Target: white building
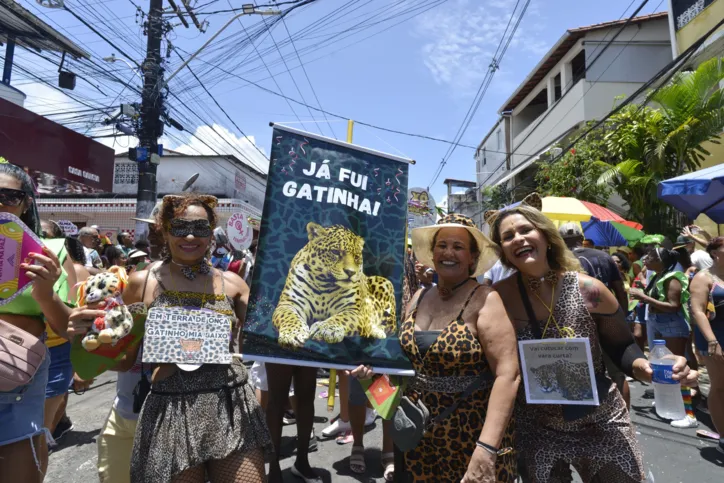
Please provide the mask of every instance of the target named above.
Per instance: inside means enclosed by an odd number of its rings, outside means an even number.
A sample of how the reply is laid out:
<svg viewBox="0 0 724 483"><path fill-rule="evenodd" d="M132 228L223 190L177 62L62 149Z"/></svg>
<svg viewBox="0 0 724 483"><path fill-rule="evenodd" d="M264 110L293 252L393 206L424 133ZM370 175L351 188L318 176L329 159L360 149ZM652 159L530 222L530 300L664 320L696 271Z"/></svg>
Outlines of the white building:
<svg viewBox="0 0 724 483"><path fill-rule="evenodd" d="M568 30L541 60L499 110L500 118L480 144L475 154L478 185L482 187L507 183L513 189L534 175L534 162L573 131L588 121L602 118L611 111L618 97L631 95L673 59L672 55L667 12L634 18L605 51L604 47L624 25L625 20L604 23Z"/></svg>
<svg viewBox="0 0 724 483"><path fill-rule="evenodd" d="M244 212L257 230L262 213L267 176L233 156L204 156L188 155L166 150L157 171L157 190L159 196L181 192L184 184L197 173L198 177L188 190L216 196L219 200L219 222L222 227L233 213ZM44 196L37 203L42 218L71 221L78 227L97 225L102 233L115 241L115 235L121 231L135 232L135 222L129 218L135 216L138 175L137 163L131 162L125 154L116 156L114 166L113 193L107 194L56 196L52 198Z"/></svg>

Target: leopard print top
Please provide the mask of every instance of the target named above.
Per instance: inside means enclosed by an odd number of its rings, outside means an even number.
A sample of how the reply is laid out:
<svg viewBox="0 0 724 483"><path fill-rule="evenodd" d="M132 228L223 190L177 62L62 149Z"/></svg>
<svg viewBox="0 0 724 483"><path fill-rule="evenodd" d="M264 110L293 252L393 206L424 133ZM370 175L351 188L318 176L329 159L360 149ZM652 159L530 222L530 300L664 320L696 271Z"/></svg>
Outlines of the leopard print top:
<svg viewBox="0 0 724 483"><path fill-rule="evenodd" d="M439 333L436 340L423 355L415 341L415 322L418 310L415 306L401 327L400 342L418 375L432 379L435 384L425 386L418 384L406 388L406 395L414 400L421 399L430 412L430 418L434 418L455 402L463 391L452 383L466 378L470 381L491 370L482 347L477 338L465 323L462 316L467 305L481 285L472 290L458 317ZM455 411L426 434L415 449L405 453L405 473L415 482L459 483L463 478L485 421L492 384L483 384L479 389L460 402ZM515 482L517 477L516 454L512 452L496 458L496 482ZM512 419L501 442L501 447L513 447L514 422ZM417 304L424 296L424 292L419 296ZM444 379L450 380L450 384L445 384Z"/></svg>
<svg viewBox="0 0 724 483"><path fill-rule="evenodd" d="M517 425L517 446L531 482L540 483L570 481L570 465L574 466L584 481L590 481L597 474L601 481L622 482L641 482L644 478L642 457L625 403L615 385L609 384L608 393L599 393L600 405L593 411L580 418L572 420L565 418L562 405L527 404L522 383L515 412ZM563 274L561 292L554 309L554 316L560 328L566 327L572 330L577 338L589 338L594 368L596 376L607 377L599 339L597 324L587 308L580 292L578 275L575 271ZM531 340L535 337L530 325L518 331L518 340ZM549 326L545 338L564 338L555 326ZM519 300L503 300L507 304L519 304Z"/></svg>

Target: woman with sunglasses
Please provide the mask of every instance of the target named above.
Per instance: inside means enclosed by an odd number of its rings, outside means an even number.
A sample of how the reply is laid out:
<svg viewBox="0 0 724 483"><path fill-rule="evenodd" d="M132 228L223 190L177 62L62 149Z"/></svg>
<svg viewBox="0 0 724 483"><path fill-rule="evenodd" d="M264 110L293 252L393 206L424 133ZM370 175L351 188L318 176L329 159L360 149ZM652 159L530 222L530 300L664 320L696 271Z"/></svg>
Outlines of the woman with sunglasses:
<svg viewBox="0 0 724 483"><path fill-rule="evenodd" d="M48 379L50 356L47 351L42 364L34 370L31 380L26 384L0 392L0 482L42 482L48 463L47 441L52 440L44 421L45 392ZM56 291L65 281L70 286L75 285L75 274L71 263L67 258L62 264L52 249L44 247L42 253L31 253L32 264L24 263L19 265L33 283L10 302L0 306L0 334L12 334L26 342L44 338L46 321L55 333L65 336L70 310ZM24 170L0 158L0 212L14 214L37 235L41 234L40 222L37 211L33 181ZM10 348L4 344L0 346L0 356ZM16 359L3 357L3 361L12 361Z"/></svg>
<svg viewBox="0 0 724 483"><path fill-rule="evenodd" d="M197 482L239 482L252 483L265 481L264 463L265 453L271 442L263 412L248 381L248 371L236 358L231 364L206 364L192 371L184 371L174 364L159 364L153 369L151 390L139 415L130 468L131 481L135 483ZM230 318L230 336L238 334L239 324L234 322L244 319L249 291L247 285L235 274L211 268L209 261L212 233L217 223L216 209L217 199L211 196L190 193L180 196L165 196L155 223L162 229L166 243L164 260L145 271L132 274L122 296L126 304L143 303L149 308L190 307L212 311ZM79 306L71 317L71 334L82 333L99 313ZM130 352L125 359L134 361L137 354Z"/></svg>

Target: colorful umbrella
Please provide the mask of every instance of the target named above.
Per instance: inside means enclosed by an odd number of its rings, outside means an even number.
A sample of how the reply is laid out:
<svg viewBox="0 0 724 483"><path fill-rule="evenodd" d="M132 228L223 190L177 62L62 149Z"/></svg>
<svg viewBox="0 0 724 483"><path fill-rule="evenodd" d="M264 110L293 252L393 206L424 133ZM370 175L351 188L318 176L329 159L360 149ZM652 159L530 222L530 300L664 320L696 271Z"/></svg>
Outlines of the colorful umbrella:
<svg viewBox="0 0 724 483"><path fill-rule="evenodd" d="M712 167L693 172L671 179L660 182L657 191L659 199L673 206L686 214L689 218L693 219L703 213L717 223L724 223L724 165L720 164Z"/></svg>
<svg viewBox="0 0 724 483"><path fill-rule="evenodd" d="M590 220L592 215L591 211L578 199L565 197L555 197L549 196L542 198L542 213L552 220L562 222L566 222L575 221L582 222Z"/></svg>
<svg viewBox="0 0 724 483"><path fill-rule="evenodd" d="M581 223L584 233L585 238L592 241L597 246L611 247L633 245L645 236L643 232L621 223L614 221L603 221L593 217L590 221Z"/></svg>

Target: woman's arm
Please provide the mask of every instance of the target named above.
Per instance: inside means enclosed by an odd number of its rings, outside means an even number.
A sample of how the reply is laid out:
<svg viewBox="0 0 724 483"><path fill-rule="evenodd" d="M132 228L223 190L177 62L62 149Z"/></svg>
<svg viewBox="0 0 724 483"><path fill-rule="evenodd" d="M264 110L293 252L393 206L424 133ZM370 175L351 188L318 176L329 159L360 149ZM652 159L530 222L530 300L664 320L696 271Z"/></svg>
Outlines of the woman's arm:
<svg viewBox="0 0 724 483"><path fill-rule="evenodd" d="M666 294L666 300L662 301L653 298L646 294L641 289L630 289L630 296L647 304L657 312L664 312L673 313L678 312L681 308L681 298L682 286L679 280L672 278L665 283L664 287Z"/></svg>
<svg viewBox="0 0 724 483"><path fill-rule="evenodd" d="M700 272L694 278L690 286L692 316L693 321L710 346L714 345L714 351L709 346L708 351L712 357L717 353L717 339L712 329L711 324L706 314L706 310L709 300L709 294L714 283L708 272ZM722 348L718 348L720 353Z"/></svg>
<svg viewBox="0 0 724 483"><path fill-rule="evenodd" d="M483 305L478 313L476 325L477 336L495 379L488 402L485 420L478 440L486 445L499 449L511 418L520 381L517 347L517 339L515 329L508 316L501 298L497 291L493 290L487 294ZM476 446L462 482L492 481L497 455L480 446Z"/></svg>
<svg viewBox="0 0 724 483"><path fill-rule="evenodd" d="M483 306L479 311L476 325L478 338L495 379L488 405L487 415L479 440L495 447L500 445L511 416L520 382L520 373L518 360L517 339L515 329L507 314L505 307L498 292L492 289L488 294Z"/></svg>
<svg viewBox="0 0 724 483"><path fill-rule="evenodd" d="M245 320L248 303L248 299L250 290L248 286L240 276L232 272L225 271L221 274L225 278L226 290L226 294L231 297L234 302L234 312L237 319L232 330L237 333L232 333L232 341L230 344L230 351L234 351L233 343L234 337L238 342L238 348L241 353L243 345L243 331L241 330Z"/></svg>

